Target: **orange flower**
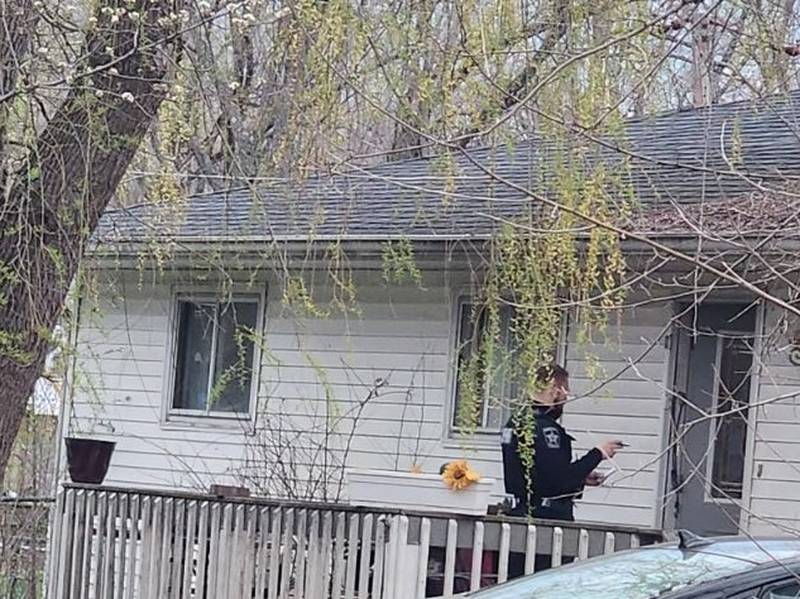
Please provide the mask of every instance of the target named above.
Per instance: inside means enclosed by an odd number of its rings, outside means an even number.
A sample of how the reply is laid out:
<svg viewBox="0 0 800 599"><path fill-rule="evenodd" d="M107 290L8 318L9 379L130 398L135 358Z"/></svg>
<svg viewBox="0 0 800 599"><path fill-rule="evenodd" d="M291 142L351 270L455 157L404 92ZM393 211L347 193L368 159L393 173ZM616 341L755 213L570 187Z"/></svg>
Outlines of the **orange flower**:
<svg viewBox="0 0 800 599"><path fill-rule="evenodd" d="M461 490L466 488L480 480L480 475L470 467L466 460L455 460L447 464L442 474L442 478L445 484L452 490Z"/></svg>

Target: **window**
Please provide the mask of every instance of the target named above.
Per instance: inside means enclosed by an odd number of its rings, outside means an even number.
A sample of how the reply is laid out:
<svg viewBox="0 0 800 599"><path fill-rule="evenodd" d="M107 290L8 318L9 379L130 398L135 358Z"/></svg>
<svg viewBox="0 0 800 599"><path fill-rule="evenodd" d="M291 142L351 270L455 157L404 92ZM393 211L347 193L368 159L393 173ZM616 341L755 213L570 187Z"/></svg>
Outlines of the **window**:
<svg viewBox="0 0 800 599"><path fill-rule="evenodd" d="M761 596L765 599L788 599L790 598L795 599L800 598L800 585L797 581L779 587L770 589Z"/></svg>
<svg viewBox="0 0 800 599"><path fill-rule="evenodd" d="M211 300L179 299L177 303L176 316L177 325L175 361L175 377L171 408L171 413L192 415L203 414L232 415L249 414L254 387L255 348L254 335L258 329L260 301L258 297L242 297L224 303Z"/></svg>
<svg viewBox="0 0 800 599"><path fill-rule="evenodd" d="M717 349L719 362L715 395L715 414L721 414L711 429L713 449L711 496L717 498L741 498L747 433L748 406L750 395L750 375L752 363L752 338L737 338L719 337Z"/></svg>
<svg viewBox="0 0 800 599"><path fill-rule="evenodd" d="M514 336L511 328L514 312L510 306L503 305L500 309L500 346L492 356L492 364L488 365L479 362L474 379L480 389L481 399L480 405L474 407L477 412L475 420L479 429L496 432L503 426L510 416L510 402L517 397L519 390L519 379L515 373L515 359ZM464 395L463 376L473 356L480 355L487 323L487 316L484 310L475 315L476 306L470 302L461 301L458 310L458 328L455 395L452 425L456 429L463 423L462 414L466 408Z"/></svg>

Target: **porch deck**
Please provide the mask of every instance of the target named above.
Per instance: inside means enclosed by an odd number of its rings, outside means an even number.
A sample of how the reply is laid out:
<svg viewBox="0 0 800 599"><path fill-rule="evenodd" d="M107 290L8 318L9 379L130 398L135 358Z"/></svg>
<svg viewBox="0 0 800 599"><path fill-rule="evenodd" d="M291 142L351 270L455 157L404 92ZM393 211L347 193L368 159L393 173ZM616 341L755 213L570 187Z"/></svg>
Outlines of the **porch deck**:
<svg viewBox="0 0 800 599"><path fill-rule="evenodd" d="M496 583L523 572L532 572L545 561L560 566L565 560L580 559L660 541L660 532L652 530L490 516L481 517L352 507L347 505L253 499L222 499L207 495L68 484L60 492L53 511L47 585L49 598L130 599L204 598L315 599L421 599L427 596L447 596Z"/></svg>

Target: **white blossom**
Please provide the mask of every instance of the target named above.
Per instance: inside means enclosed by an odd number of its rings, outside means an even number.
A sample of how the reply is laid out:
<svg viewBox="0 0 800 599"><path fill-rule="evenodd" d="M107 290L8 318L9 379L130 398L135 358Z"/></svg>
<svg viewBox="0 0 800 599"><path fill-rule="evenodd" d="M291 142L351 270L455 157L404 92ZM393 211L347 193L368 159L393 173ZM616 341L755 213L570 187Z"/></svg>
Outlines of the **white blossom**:
<svg viewBox="0 0 800 599"><path fill-rule="evenodd" d="M124 100L130 103L133 103L135 99L133 94L130 92L124 92L121 96L123 100Z"/></svg>

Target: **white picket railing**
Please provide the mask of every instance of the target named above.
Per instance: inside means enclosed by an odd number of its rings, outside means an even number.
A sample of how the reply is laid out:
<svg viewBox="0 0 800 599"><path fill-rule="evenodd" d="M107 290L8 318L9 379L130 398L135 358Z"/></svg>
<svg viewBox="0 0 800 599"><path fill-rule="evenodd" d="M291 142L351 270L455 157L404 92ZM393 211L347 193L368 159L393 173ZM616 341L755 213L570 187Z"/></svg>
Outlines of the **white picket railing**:
<svg viewBox="0 0 800 599"><path fill-rule="evenodd" d="M351 599L401 599L444 596L504 581L511 575L533 572L542 557L557 567L566 559L580 559L658 540L656 532L607 528L493 517L448 516L358 509L339 504L293 503L252 499L222 500L208 496L74 485L66 485L57 498L52 519L47 586L49 599Z"/></svg>
<svg viewBox="0 0 800 599"><path fill-rule="evenodd" d="M614 530L583 524L537 521L527 522L516 519L488 518L447 518L426 516L396 515L389 518L389 538L393 541L388 548L387 557L393 577L390 596L421 598L433 596L449 597L456 593L476 590L488 585L501 583L515 576L532 573L544 567L557 567L563 564L621 550L639 547L642 542L649 544L660 540L660 534L653 531L638 531L628 528ZM441 550L441 574L431 573L431 566L437 563L431 556L434 549Z"/></svg>

